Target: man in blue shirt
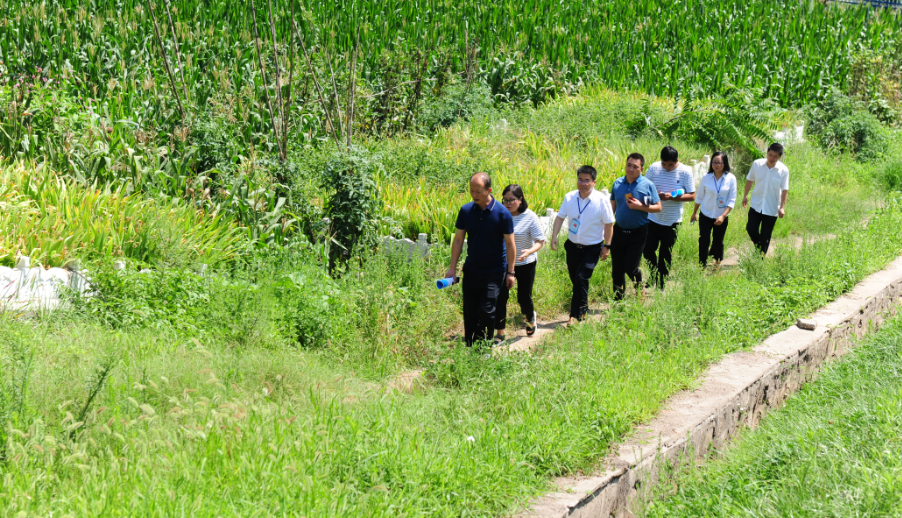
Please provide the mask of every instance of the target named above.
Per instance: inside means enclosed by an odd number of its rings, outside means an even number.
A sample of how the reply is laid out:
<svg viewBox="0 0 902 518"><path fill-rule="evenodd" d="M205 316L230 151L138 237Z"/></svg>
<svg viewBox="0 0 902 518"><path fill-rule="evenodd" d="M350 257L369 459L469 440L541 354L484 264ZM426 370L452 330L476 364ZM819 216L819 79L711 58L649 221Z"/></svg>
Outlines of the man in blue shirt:
<svg viewBox="0 0 902 518"><path fill-rule="evenodd" d="M470 178L469 187L472 201L460 209L456 222L456 231L452 242L451 261L445 277L452 277L456 275L457 264L463 249L464 239L468 238L467 256L463 268L462 292L463 298L464 335L467 346L472 346L475 342L488 340L492 335L495 319L495 311L502 283L509 289L513 288L516 251L513 229L513 220L510 212L491 196L491 179L486 173L476 173Z"/></svg>
<svg viewBox="0 0 902 518"><path fill-rule="evenodd" d="M648 214L661 212L662 207L658 193L654 184L641 175L645 161L640 153L631 153L627 158L625 169L625 176L615 180L611 190L611 202L616 222L614 226L611 246L612 276L615 299L622 300L625 290L625 274L634 282L640 296L644 295L641 285L642 276L639 268L648 232Z"/></svg>

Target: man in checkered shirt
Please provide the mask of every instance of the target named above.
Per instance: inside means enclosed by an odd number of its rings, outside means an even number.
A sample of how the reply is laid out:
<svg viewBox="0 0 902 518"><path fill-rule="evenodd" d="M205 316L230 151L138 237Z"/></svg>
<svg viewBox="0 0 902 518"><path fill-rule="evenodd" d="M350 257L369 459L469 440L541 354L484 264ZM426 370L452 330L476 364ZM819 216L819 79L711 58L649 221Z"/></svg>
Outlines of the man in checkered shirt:
<svg viewBox="0 0 902 518"><path fill-rule="evenodd" d="M665 278L669 275L669 268L672 258L672 249L676 240L678 227L683 218L683 203L695 201L695 186L692 168L679 162L677 150L671 146L665 146L660 153L661 160L652 164L646 172L646 179L654 184L661 200L662 212L649 214L648 234L643 255L650 268L652 278L660 289L664 289ZM671 193L681 188L684 192L678 196L672 196Z"/></svg>

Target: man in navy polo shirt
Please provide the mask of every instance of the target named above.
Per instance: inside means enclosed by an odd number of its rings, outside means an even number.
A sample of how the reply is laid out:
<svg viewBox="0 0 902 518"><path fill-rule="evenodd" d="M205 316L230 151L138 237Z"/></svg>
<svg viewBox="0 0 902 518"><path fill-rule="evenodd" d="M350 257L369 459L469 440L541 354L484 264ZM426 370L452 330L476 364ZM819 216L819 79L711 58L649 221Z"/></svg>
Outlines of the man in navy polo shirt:
<svg viewBox="0 0 902 518"><path fill-rule="evenodd" d="M643 293L641 286L642 276L639 268L648 232L649 213L657 213L663 210L657 190L653 183L641 175L645 161L640 153L631 153L627 158L625 169L625 176L615 180L611 190L611 203L615 216L611 249L613 287L616 300L622 300L625 290L625 274L636 284L637 292Z"/></svg>
<svg viewBox="0 0 902 518"><path fill-rule="evenodd" d="M509 289L513 288L516 251L513 229L513 219L508 210L491 196L491 179L486 173L476 173L470 178L469 189L473 202L468 203L460 209L456 222L456 232L452 243L451 260L446 277L456 276L457 264L463 248L464 239L468 238L467 256L463 268L462 290L463 296L464 336L468 347L479 341L486 341L492 336L495 319L496 305L502 283Z"/></svg>

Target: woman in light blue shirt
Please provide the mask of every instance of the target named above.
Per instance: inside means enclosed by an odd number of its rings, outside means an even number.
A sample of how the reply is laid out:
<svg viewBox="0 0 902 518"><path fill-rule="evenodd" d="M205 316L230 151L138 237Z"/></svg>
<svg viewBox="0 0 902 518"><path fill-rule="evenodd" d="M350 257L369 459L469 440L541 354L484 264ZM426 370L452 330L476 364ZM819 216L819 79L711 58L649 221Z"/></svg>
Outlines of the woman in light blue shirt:
<svg viewBox="0 0 902 518"><path fill-rule="evenodd" d="M707 266L708 257L713 256L715 260L715 269L719 269L724 255L724 237L729 224L728 216L735 204L737 193L737 182L735 177L730 171L729 161L725 152L717 151L712 156L708 173L701 179L696 195L694 210L691 218L691 222L699 221L699 260L703 267ZM701 216L696 215L701 207ZM713 231L713 243L711 237Z"/></svg>

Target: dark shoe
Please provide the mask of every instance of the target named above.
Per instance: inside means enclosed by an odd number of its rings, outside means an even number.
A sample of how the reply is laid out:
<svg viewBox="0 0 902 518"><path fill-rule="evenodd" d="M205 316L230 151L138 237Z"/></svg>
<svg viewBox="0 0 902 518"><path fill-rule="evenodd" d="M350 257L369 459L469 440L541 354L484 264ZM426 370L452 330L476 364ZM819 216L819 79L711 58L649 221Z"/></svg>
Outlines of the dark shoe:
<svg viewBox="0 0 902 518"><path fill-rule="evenodd" d="M526 323L526 336L533 336L536 330L537 324L537 316L536 312L534 312L532 321Z"/></svg>
<svg viewBox="0 0 902 518"><path fill-rule="evenodd" d="M493 340L492 347L496 347L501 345L505 343L506 341L506 337L501 335L496 334Z"/></svg>

